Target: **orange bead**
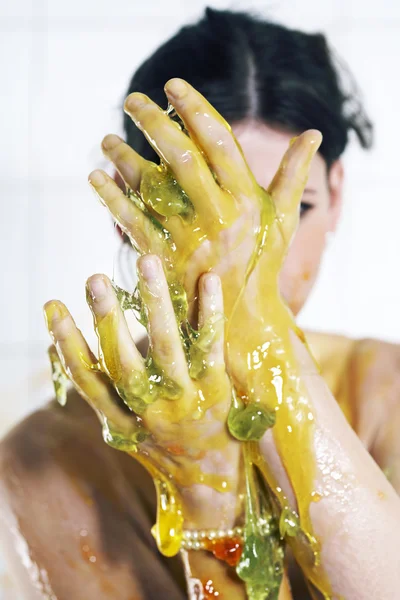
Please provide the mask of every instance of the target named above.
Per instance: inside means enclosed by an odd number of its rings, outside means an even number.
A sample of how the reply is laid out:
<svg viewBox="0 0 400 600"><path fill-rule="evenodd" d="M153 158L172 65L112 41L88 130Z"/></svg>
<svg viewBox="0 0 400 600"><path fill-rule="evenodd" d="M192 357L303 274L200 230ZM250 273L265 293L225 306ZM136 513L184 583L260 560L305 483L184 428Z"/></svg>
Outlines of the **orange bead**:
<svg viewBox="0 0 400 600"><path fill-rule="evenodd" d="M205 548L213 553L215 557L233 567L237 565L241 556L243 548L243 543L240 537L227 537L225 538L205 541Z"/></svg>

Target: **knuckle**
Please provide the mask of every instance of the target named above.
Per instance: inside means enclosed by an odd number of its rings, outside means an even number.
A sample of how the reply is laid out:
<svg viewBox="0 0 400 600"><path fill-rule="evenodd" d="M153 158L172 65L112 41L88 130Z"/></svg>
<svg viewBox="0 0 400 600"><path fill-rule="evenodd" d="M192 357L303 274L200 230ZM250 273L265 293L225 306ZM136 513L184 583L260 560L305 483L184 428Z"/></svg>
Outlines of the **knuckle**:
<svg viewBox="0 0 400 600"><path fill-rule="evenodd" d="M164 364L171 362L172 352L173 348L173 344L169 336L163 335L156 335L154 341L154 349L156 353L157 357L157 361L162 362Z"/></svg>
<svg viewBox="0 0 400 600"><path fill-rule="evenodd" d="M220 126L215 130L214 137L218 137L218 142L217 147L225 153L236 154L237 150L237 147L233 137L229 130L222 126Z"/></svg>

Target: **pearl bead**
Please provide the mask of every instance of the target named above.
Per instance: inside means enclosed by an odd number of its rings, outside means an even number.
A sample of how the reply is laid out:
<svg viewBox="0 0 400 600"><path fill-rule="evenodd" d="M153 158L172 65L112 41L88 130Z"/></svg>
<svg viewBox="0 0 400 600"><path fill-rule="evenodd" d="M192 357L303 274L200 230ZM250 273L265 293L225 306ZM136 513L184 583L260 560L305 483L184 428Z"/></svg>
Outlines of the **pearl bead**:
<svg viewBox="0 0 400 600"><path fill-rule="evenodd" d="M218 539L219 537L220 539L225 537L226 536L226 532L223 530L218 530L217 535Z"/></svg>
<svg viewBox="0 0 400 600"><path fill-rule="evenodd" d="M182 548L189 550L199 550L207 548L206 540L211 541L226 538L231 539L235 537L243 537L243 527L235 527L227 530L222 529L196 530L187 530L183 531ZM269 527L268 523L260 521L259 526L260 532L263 533L265 529L268 532Z"/></svg>

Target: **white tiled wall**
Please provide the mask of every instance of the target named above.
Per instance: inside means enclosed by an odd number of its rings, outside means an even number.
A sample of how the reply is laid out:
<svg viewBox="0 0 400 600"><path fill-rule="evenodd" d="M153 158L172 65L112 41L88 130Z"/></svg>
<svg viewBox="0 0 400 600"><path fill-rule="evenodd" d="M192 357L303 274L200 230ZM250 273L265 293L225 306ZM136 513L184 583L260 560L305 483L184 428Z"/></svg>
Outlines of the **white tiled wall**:
<svg viewBox="0 0 400 600"><path fill-rule="evenodd" d="M56 296L66 302L87 334L90 330L90 317L84 301L84 282L88 275L100 271L110 274L118 244L109 217L88 188L86 177L95 166L106 167L98 145L107 132L121 132L121 100L133 69L164 39L185 22L199 15L205 5L201 0L112 0L5 0L0 3L0 127L1 153L0 174L1 218L0 254L2 279L0 339L1 380L0 433L52 394L45 351L49 342L40 311L44 301ZM336 239L328 250L320 280L301 319L304 326L363 336L370 335L400 341L400 289L398 263L400 255L400 208L398 151L400 86L398 60L400 49L400 1L392 0L278 0L228 3L222 0L209 3L215 7L251 8L308 31L323 30L347 61L366 96L366 105L376 123L376 148L367 156L354 146L346 155L347 188L345 212ZM16 596L5 593L8 600Z"/></svg>

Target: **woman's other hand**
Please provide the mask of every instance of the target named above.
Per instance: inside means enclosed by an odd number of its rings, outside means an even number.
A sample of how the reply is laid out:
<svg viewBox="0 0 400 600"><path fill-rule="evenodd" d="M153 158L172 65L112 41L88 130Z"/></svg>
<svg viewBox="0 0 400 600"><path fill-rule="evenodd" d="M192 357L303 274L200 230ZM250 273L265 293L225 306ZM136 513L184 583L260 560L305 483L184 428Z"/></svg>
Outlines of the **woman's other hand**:
<svg viewBox="0 0 400 600"><path fill-rule="evenodd" d="M289 245L299 220L299 205L307 179L311 161L321 142L321 134L311 129L292 141L268 190L264 190L256 181L228 124L200 93L183 80L175 79L168 82L165 87L168 99L181 120L182 127L171 118L171 111L163 111L144 94L132 93L125 102L125 109L160 156L160 167L145 160L116 136L106 136L102 148L115 165L131 192L125 195L112 179L105 174L97 171L91 174L90 181L99 196L140 253L154 252L161 258L170 284L183 286L188 298L188 318L192 320L196 305L196 282L201 274L211 269L220 275L224 294L224 309L226 317L226 363L237 394L231 415L231 429L238 438L249 441L259 439L272 422L279 398L275 388L275 378L295 369L293 356L290 367L277 357L286 357L290 347L289 330L298 330L279 292L279 274ZM243 411L244 403L252 405ZM258 410L260 403L264 406L260 414Z"/></svg>
<svg viewBox="0 0 400 600"><path fill-rule="evenodd" d="M158 522L155 532L160 549L167 555L175 554L179 549L183 519L186 527L207 528L230 528L234 523L238 508L237 500L239 445L228 433L226 423L231 397L231 386L225 370L223 347L224 323L222 293L219 277L213 273L204 274L199 283L199 330L191 330L191 337L184 336L175 315L161 261L156 256L148 255L139 259L138 268L140 287L146 315L150 349L146 360L141 356L133 341L112 283L105 275L94 275L87 281L87 300L94 317L94 323L99 342L99 358L95 357L64 304L52 300L44 305L47 325L65 372L78 391L96 411L102 424L104 440L114 447L130 453L146 466L153 477L159 497Z"/></svg>

